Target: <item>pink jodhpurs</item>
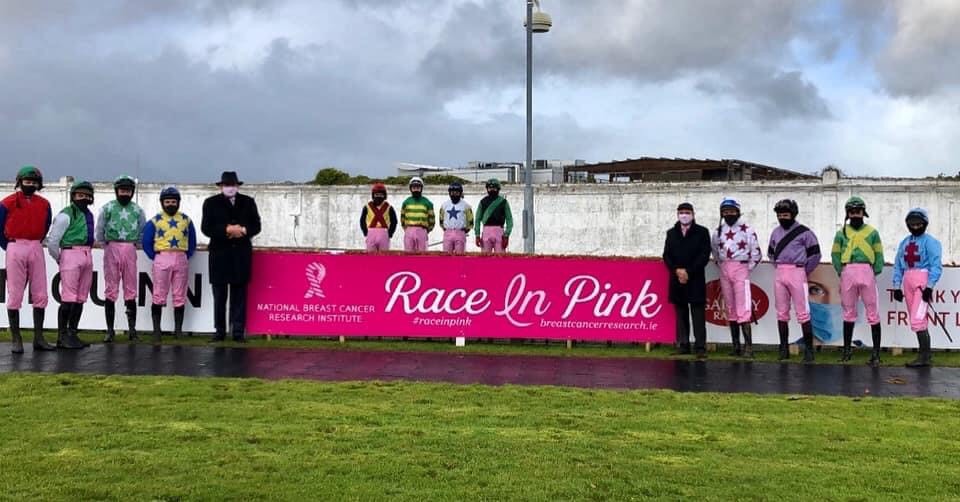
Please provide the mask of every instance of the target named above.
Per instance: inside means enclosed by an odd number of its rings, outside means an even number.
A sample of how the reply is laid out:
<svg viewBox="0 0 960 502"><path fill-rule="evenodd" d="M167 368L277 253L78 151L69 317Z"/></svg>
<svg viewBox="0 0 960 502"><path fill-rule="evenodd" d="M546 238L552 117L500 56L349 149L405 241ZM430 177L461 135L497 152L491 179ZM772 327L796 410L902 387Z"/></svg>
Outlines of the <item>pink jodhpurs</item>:
<svg viewBox="0 0 960 502"><path fill-rule="evenodd" d="M105 285L105 299L110 302L116 302L119 296L119 286L122 279L123 284L123 300L128 301L136 299L138 274L137 265L137 249L133 243L113 241L106 244L104 248L103 259L103 269Z"/></svg>
<svg viewBox="0 0 960 502"><path fill-rule="evenodd" d="M926 330L928 326L927 314L928 308L927 304L922 299L922 290L927 287L928 279L928 271L925 269L908 269L903 276L902 289L907 308L910 321L911 330L915 332Z"/></svg>
<svg viewBox="0 0 960 502"><path fill-rule="evenodd" d="M841 301L843 322L855 322L857 318L857 299L862 299L865 307L868 325L877 325L880 321L878 306L878 293L876 280L872 265L863 263L852 263L844 266L841 275Z"/></svg>
<svg viewBox="0 0 960 502"><path fill-rule="evenodd" d="M7 278L7 310L19 310L22 306L24 291L29 281L30 297L34 308L45 308L48 302L47 279L42 245L40 241L17 240L8 244L5 257Z"/></svg>
<svg viewBox="0 0 960 502"><path fill-rule="evenodd" d="M443 240L443 250L445 253L464 254L466 245L466 232L459 229L449 229L444 231Z"/></svg>
<svg viewBox="0 0 960 502"><path fill-rule="evenodd" d="M405 229L404 236L404 250L410 252L423 252L427 251L428 243L428 233L426 229L421 227L409 227Z"/></svg>
<svg viewBox="0 0 960 502"><path fill-rule="evenodd" d="M89 295L92 282L93 268L91 247L86 246L75 246L61 251L59 263L60 267L60 278L61 302L70 303L85 303Z"/></svg>
<svg viewBox="0 0 960 502"><path fill-rule="evenodd" d="M728 322L749 323L752 319L752 302L749 275L750 271L747 263L731 261L722 261L720 265L720 279L721 289L726 307Z"/></svg>
<svg viewBox="0 0 960 502"><path fill-rule="evenodd" d="M151 302L155 305L166 305L167 296L172 287L173 307L183 306L186 301L189 263L185 252L160 252L155 257L152 269L153 293Z"/></svg>
<svg viewBox="0 0 960 502"><path fill-rule="evenodd" d="M384 228L369 228L365 239L366 251L370 252L383 251L388 251L390 248L390 240L388 230Z"/></svg>
<svg viewBox="0 0 960 502"><path fill-rule="evenodd" d="M775 291L775 302L778 321L790 321L790 305L792 301L796 313L797 321L801 324L810 321L809 290L805 268L790 264L781 264L776 266Z"/></svg>
<svg viewBox="0 0 960 502"><path fill-rule="evenodd" d="M502 227L492 226L485 226L482 231L481 238L481 250L485 253L504 253L503 240L504 230Z"/></svg>

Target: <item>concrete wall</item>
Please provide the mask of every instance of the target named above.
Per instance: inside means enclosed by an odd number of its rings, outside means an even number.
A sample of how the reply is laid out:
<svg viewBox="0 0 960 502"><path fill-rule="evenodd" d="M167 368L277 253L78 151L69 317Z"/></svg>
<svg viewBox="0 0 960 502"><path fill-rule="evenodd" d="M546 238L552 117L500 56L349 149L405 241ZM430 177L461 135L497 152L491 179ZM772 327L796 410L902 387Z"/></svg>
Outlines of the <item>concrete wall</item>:
<svg viewBox="0 0 960 502"><path fill-rule="evenodd" d="M907 209L919 205L931 211L930 232L943 241L945 263L960 262L960 222L953 217L960 201L960 183L922 180L896 181L844 179L839 181L699 183L677 183L542 185L536 188L537 252L553 254L660 256L664 231L674 222L676 204L687 199L697 207L700 222L714 228L718 221L718 204L725 194L740 198L746 219L758 227L763 248L776 221L772 208L777 199L794 198L800 206L800 220L816 231L826 254L831 241L843 218L843 203L853 193L865 197L871 217L868 221L879 228L885 247L887 261L891 261L896 245L906 232L903 220ZM244 185L243 192L256 197L264 220L264 232L256 241L258 246L361 249L363 243L358 224L360 208L369 199L369 187L319 187L303 185ZM182 185L184 210L199 223L202 200L217 190L213 185ZM516 225L510 248L522 251L522 186L505 186L503 192L513 207ZM160 209L157 197L162 185L143 184L136 197L150 215ZM58 211L67 201L66 183L53 181L43 191ZM482 185L465 185L467 200L475 206L484 193ZM444 187L427 186L426 193L438 207L447 196ZM97 184L97 207L113 197L111 185ZM389 187L389 201L398 207L407 193L406 187ZM398 231L393 243L396 248L402 248L402 237ZM441 241L441 232L436 229L431 235L431 242ZM12 191L12 184L0 185L4 192Z"/></svg>

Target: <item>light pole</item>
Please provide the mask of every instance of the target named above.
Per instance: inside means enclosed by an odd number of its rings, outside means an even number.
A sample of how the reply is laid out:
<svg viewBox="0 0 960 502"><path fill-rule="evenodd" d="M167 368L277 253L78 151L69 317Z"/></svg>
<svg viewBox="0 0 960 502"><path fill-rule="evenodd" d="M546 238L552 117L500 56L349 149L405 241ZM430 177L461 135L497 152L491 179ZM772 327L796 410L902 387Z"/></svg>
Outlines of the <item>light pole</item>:
<svg viewBox="0 0 960 502"><path fill-rule="evenodd" d="M540 0L526 0L527 8L525 25L526 29L526 155L524 195L523 224L524 252L532 255L535 251L534 201L532 179L533 175L532 156L532 61L533 53L532 49L533 33L544 33L549 31L552 25L552 18L540 9ZM537 10L533 11L535 3Z"/></svg>

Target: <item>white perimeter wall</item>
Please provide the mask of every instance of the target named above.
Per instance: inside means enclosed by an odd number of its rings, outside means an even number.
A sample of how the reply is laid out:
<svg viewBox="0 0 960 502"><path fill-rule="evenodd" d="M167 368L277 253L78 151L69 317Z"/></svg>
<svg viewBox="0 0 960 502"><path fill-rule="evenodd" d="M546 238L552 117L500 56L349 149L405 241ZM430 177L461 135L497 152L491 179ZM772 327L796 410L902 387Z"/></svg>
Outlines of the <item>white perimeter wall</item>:
<svg viewBox="0 0 960 502"><path fill-rule="evenodd" d="M842 220L844 200L854 193L865 198L871 223L881 231L888 263L905 231L903 220L907 209L918 205L927 208L931 214L930 232L943 241L945 263L960 262L960 220L954 218L960 198L960 182L916 180L893 181L845 179L833 184L820 182L651 183L602 185L543 185L536 187L537 252L553 254L660 256L664 231L674 223L677 203L690 200L698 210L698 221L713 228L718 222L718 204L725 194L740 198L746 219L758 227L763 248L776 221L772 208L777 200L789 197L798 201L801 221L817 232L825 255ZM359 229L359 212L369 197L369 187L320 187L305 185L247 185L241 190L257 199L264 222L264 231L255 241L258 246L318 248L362 248L363 241ZM181 185L184 210L199 224L202 200L217 190L214 185ZM515 229L511 243L513 251L522 250L522 186L505 186L503 191L514 210ZM159 209L160 184L142 184L136 198L150 216ZM42 191L57 211L67 202L67 189L64 183L52 182ZM485 192L482 185L466 184L465 197L475 207ZM445 186L427 186L426 193L437 207L447 197ZM114 196L111 184L97 184L96 208ZM407 192L405 187L389 187L389 201L398 208ZM393 240L394 248L402 248L402 234L398 231ZM434 229L430 242L441 241L441 232ZM5 194L13 190L12 183L0 186Z"/></svg>

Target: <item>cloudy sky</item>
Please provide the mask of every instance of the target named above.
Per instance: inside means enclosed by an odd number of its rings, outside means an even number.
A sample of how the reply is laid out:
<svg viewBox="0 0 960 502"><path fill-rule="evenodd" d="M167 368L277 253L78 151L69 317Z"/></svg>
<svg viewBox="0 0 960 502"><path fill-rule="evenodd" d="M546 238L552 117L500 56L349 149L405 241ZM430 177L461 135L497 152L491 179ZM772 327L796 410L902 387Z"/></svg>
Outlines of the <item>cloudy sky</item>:
<svg viewBox="0 0 960 502"><path fill-rule="evenodd" d="M152 181L207 181L232 168L248 181L308 180L319 167L335 166L354 174L387 175L397 161L459 166L471 160L520 160L525 156L523 0L0 0L0 157L11 173L18 165L35 163L52 177L68 174L102 180L124 171ZM535 37L535 158L603 160L648 156L742 159L808 172L833 164L851 174L902 175L956 174L960 161L960 0L543 0L544 9L554 17L554 30Z"/></svg>

